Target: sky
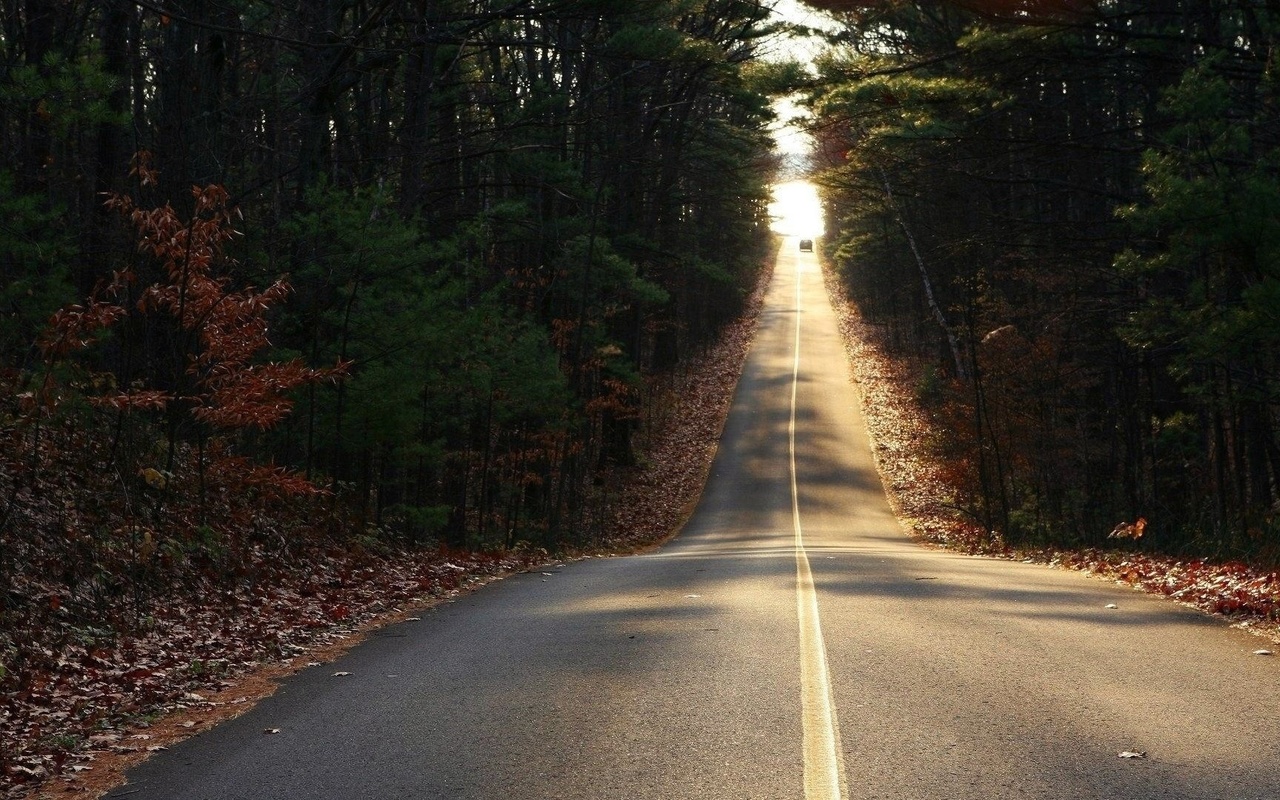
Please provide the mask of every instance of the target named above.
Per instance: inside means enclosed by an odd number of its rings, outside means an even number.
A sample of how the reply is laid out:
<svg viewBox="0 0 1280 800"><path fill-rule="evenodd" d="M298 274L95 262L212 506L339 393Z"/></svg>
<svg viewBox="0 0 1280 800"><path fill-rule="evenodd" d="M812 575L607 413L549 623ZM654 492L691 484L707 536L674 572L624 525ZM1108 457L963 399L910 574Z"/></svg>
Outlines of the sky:
<svg viewBox="0 0 1280 800"><path fill-rule="evenodd" d="M773 201L769 206L773 231L784 236L815 238L823 233L823 217L816 187L806 180L789 180L772 186ZM799 127L789 123L792 119L805 113L791 98L784 98L774 102L774 109L780 119L772 128L779 152L786 156L797 157L810 153L813 139ZM830 19L795 0L777 0L774 8L785 20L813 27L829 27L833 24ZM792 58L809 62L823 45L817 40L792 40L786 43L780 42L777 54L768 54L779 59Z"/></svg>
<svg viewBox="0 0 1280 800"><path fill-rule="evenodd" d="M811 139L799 128L789 125L789 121L805 112L790 98L784 98L774 102L774 109L780 118L773 131L780 152L789 155L809 153L812 146ZM815 28L833 28L835 24L828 16L812 9L797 0L775 0L773 11L787 21ZM793 37L785 40L779 39L772 52L766 51L765 57L779 60L794 59L809 63L822 50L823 43L815 38L802 39Z"/></svg>

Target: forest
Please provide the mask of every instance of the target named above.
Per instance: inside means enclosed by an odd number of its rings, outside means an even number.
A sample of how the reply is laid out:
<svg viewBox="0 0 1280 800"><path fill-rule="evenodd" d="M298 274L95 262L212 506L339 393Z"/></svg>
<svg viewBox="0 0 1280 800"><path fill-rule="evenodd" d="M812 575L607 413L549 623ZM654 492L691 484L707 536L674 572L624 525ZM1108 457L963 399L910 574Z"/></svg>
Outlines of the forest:
<svg viewBox="0 0 1280 800"><path fill-rule="evenodd" d="M1013 546L1099 546L1114 532L1172 556L1246 561L1270 569L1280 561L1280 137L1280 6L1255 0L968 0L953 2L818 2L842 23L807 92L828 219L826 248L847 291L896 352L918 364L915 392L950 433L938 446L954 466L956 510Z"/></svg>
<svg viewBox="0 0 1280 800"><path fill-rule="evenodd" d="M301 0L187 0L172 2L0 0L0 676L4 779L31 780L56 771L89 731L252 662L294 652L294 635L357 618L356 601L377 608L457 586L470 573L608 539L623 473L638 466L637 431L671 414L655 386L698 356L744 311L772 245L766 206L773 167L769 78L755 54L782 33L767 4L737 0Z"/></svg>
<svg viewBox="0 0 1280 800"><path fill-rule="evenodd" d="M233 3L3 3L0 147L0 362L6 439L13 447L0 518L13 517L22 489L52 469L97 475L96 508L55 515L66 534L65 568L99 560L127 533L128 556L214 537L221 499L247 490L283 497L322 491L345 525L403 539L471 547L556 544L593 536L610 470L634 463L631 437L645 408L642 376L674 366L739 312L768 246L769 103L752 68L753 52L778 27L758 2L573 1ZM0 568L11 568L22 547L8 546Z"/></svg>
<svg viewBox="0 0 1280 800"><path fill-rule="evenodd" d="M809 0L832 20L814 67L760 57L797 30L763 0L0 0L0 677L4 779L35 782L66 767L85 735L264 658L296 653L294 634L353 619L352 592L381 607L460 583L462 573L609 542L628 478L646 466L641 441L676 415L662 390L727 335L745 348L742 327L774 244L766 203L784 160L773 148L774 99L801 97L827 216L818 248L863 318L914 374L912 390L941 433L929 448L953 492L941 501L1003 548L1119 546L1275 569L1280 560L1280 6L1270 0ZM401 563L414 550L441 554L421 570Z"/></svg>

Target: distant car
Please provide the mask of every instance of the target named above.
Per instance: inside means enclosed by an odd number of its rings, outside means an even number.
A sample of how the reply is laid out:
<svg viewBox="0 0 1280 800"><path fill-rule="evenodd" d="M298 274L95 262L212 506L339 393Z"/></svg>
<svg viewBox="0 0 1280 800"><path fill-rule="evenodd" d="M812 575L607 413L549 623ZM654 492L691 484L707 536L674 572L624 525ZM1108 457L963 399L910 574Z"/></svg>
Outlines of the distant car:
<svg viewBox="0 0 1280 800"><path fill-rule="evenodd" d="M813 239L802 239L799 243L799 250L803 252L813 252Z"/></svg>

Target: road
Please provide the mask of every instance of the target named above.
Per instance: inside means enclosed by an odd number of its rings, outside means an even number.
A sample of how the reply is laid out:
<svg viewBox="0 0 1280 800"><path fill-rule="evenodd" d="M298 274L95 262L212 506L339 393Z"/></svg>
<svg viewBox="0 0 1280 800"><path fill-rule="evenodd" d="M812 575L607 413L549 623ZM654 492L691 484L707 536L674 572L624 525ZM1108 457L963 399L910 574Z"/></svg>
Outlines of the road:
<svg viewBox="0 0 1280 800"><path fill-rule="evenodd" d="M786 240L702 503L679 538L646 556L582 561L506 579L378 633L335 663L302 671L249 713L163 753L130 773L130 784L107 795L135 800L279 800L385 798L700 800L870 798L1007 800L1034 798L1277 800L1280 792L1280 659L1251 654L1266 643L1183 608L1074 573L1029 564L967 557L918 547L906 539L884 500L817 261Z"/></svg>

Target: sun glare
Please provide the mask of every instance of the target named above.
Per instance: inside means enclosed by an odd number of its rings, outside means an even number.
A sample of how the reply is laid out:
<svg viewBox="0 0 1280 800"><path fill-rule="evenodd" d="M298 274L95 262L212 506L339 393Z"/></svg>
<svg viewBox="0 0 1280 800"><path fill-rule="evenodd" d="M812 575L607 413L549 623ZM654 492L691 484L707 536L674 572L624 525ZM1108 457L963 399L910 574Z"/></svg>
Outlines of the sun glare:
<svg viewBox="0 0 1280 800"><path fill-rule="evenodd" d="M824 231L824 226L821 208L816 186L809 181L797 180L774 185L772 189L773 200L769 205L769 211L772 222L772 231L785 236L812 237L820 236Z"/></svg>

